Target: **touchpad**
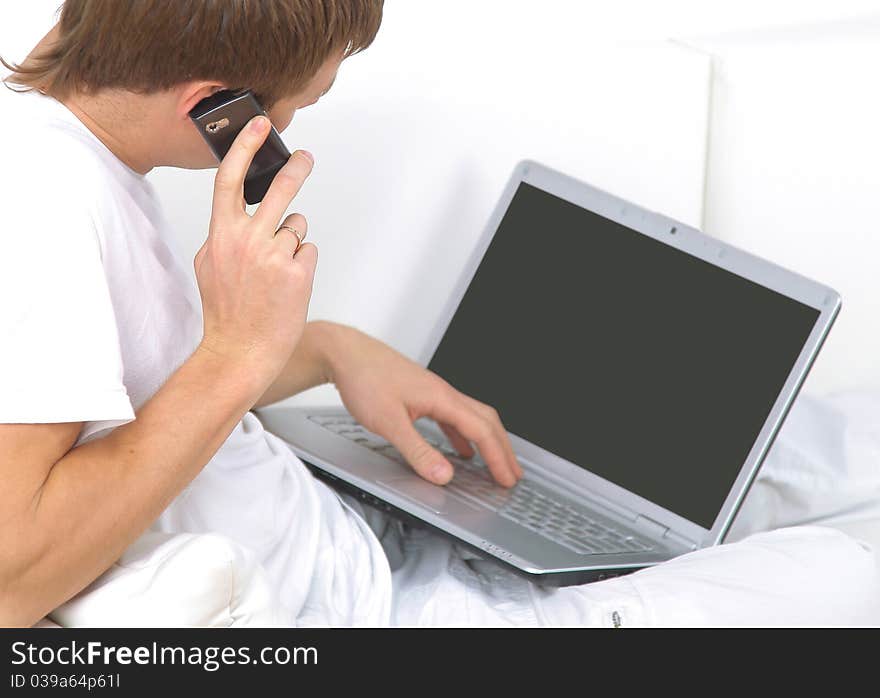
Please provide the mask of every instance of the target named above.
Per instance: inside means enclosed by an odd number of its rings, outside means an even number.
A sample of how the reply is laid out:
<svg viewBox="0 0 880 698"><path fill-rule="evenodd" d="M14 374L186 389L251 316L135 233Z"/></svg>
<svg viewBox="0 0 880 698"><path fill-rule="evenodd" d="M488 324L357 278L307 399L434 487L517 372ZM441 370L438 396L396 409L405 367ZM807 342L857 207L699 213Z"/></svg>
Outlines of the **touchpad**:
<svg viewBox="0 0 880 698"><path fill-rule="evenodd" d="M448 513L450 504L448 495L441 486L430 483L416 476L385 480L379 481L383 486L396 493L439 514Z"/></svg>

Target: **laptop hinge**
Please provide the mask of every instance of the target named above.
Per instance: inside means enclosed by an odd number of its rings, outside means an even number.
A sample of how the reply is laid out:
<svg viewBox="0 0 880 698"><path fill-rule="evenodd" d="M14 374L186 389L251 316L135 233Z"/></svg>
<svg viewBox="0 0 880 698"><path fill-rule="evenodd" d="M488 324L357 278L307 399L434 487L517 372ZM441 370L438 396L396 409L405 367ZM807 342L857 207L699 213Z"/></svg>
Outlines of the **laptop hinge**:
<svg viewBox="0 0 880 698"><path fill-rule="evenodd" d="M668 527L644 515L639 514L635 522L650 530L655 537L669 539L677 544L693 550L698 547L695 542L673 531Z"/></svg>

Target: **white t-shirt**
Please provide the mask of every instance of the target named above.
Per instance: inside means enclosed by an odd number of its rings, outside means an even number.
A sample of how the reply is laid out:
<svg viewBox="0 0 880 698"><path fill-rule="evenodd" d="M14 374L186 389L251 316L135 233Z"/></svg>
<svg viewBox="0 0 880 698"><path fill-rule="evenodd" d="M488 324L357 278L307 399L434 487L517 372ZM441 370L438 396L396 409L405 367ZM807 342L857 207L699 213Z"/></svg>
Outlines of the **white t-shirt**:
<svg viewBox="0 0 880 698"><path fill-rule="evenodd" d="M0 86L0 423L84 422L77 446L135 418L135 413L191 354L202 337L201 303L190 260L181 260L151 182L124 164L60 102L35 91L18 94ZM383 624L389 619L391 586L387 560L371 529L335 493L313 477L282 440L267 432L249 411L200 474L160 517L153 528L164 531L215 532L227 535L257 553L294 624Z"/></svg>

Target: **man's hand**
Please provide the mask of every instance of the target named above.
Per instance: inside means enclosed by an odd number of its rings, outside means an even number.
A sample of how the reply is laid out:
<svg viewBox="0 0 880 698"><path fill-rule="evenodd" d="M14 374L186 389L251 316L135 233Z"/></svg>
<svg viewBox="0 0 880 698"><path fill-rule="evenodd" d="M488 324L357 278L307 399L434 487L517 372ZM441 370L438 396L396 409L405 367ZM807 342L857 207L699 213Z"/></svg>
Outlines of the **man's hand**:
<svg viewBox="0 0 880 698"><path fill-rule="evenodd" d="M226 359L241 360L264 386L269 385L278 374L300 340L305 325L317 258L317 248L311 243L300 244L295 235L287 229L278 230L279 221L312 170L312 158L303 151L296 151L275 177L259 208L253 216L246 214L242 183L253 158L269 133L270 123L266 117L254 117L238 135L220 165L216 174L209 236L193 261L203 306L204 336L201 346ZM305 217L295 212L283 221L304 235L308 226Z"/></svg>
<svg viewBox="0 0 880 698"><path fill-rule="evenodd" d="M351 327L335 324L333 335L325 348L330 381L335 384L348 411L363 426L391 442L422 477L437 484L446 484L453 477L453 466L439 451L426 442L412 422L425 415L435 420L461 456L468 458L474 456L474 443L497 483L511 488L522 477L523 472L515 457L508 437L496 410L458 391L446 381L379 341Z"/></svg>

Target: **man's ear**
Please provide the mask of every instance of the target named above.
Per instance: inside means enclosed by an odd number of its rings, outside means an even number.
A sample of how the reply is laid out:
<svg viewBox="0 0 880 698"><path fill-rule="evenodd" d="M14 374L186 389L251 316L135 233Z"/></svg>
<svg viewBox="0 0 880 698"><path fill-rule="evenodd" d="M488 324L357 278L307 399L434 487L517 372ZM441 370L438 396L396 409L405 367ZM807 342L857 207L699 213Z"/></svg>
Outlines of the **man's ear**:
<svg viewBox="0 0 880 698"><path fill-rule="evenodd" d="M180 87L177 102L177 111L179 118L188 119L188 114L195 106L200 101L223 89L228 89L224 85L214 82L199 81L184 84Z"/></svg>

